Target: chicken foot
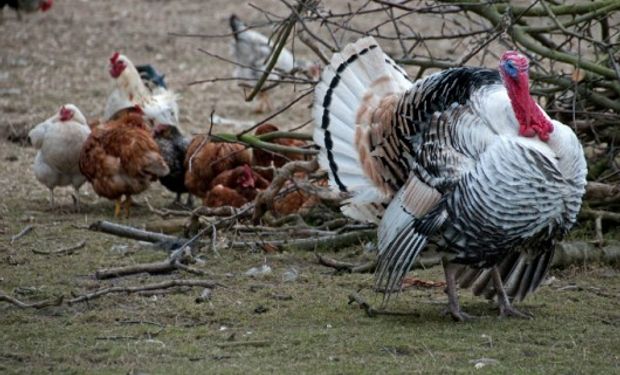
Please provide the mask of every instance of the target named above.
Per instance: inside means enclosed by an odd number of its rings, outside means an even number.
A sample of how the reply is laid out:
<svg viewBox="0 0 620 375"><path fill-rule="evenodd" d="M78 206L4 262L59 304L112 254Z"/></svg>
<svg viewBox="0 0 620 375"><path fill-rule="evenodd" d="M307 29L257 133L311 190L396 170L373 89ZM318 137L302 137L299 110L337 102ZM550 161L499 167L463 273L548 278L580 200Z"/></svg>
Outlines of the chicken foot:
<svg viewBox="0 0 620 375"><path fill-rule="evenodd" d="M442 258L442 263L444 270L447 285L446 290L447 295L448 293L448 310L446 313L451 315L454 320L457 321L462 322L470 320L474 318L474 316L464 313L460 308L459 304L456 280L455 276L456 272L459 268L457 265L450 263L446 260Z"/></svg>
<svg viewBox="0 0 620 375"><path fill-rule="evenodd" d="M131 196L125 196L125 198L123 201L122 197L115 200L115 209L114 214L115 218L119 218L123 209L125 212L125 218L129 218L130 214L130 210L132 205L136 203L131 199Z"/></svg>
<svg viewBox="0 0 620 375"><path fill-rule="evenodd" d="M499 305L500 317L514 317L524 319L531 319L534 317L530 314L522 312L513 307L506 293L498 267L493 267L492 272L491 270L495 289L497 293L497 300Z"/></svg>

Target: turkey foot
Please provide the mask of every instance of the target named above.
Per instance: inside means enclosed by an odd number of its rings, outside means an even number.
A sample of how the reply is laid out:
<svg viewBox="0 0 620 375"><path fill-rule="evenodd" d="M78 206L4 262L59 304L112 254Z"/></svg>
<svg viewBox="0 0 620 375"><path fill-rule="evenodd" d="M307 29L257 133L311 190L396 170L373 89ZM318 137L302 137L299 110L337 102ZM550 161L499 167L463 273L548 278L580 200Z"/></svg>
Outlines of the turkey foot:
<svg viewBox="0 0 620 375"><path fill-rule="evenodd" d="M492 273L493 280L495 288L497 292L497 298L499 306L500 317L511 317L525 319L532 319L534 316L528 313L524 313L518 310L512 306L504 288L502 281L501 276L497 267L494 267Z"/></svg>
<svg viewBox="0 0 620 375"><path fill-rule="evenodd" d="M459 322L463 322L474 319L475 317L471 315L464 313L460 308L458 299L458 295L456 286L455 275L458 268L456 265L450 263L446 260L442 258L442 264L444 268L445 275L446 281L446 292L448 295L448 307L446 313L451 315L454 320Z"/></svg>

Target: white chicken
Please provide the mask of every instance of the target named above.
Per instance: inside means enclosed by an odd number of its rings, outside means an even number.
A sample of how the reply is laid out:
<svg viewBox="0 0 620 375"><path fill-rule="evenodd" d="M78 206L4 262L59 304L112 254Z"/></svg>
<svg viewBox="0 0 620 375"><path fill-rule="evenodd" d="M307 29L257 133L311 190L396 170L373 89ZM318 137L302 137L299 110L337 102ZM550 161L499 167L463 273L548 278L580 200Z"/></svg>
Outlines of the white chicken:
<svg viewBox="0 0 620 375"><path fill-rule="evenodd" d="M140 106L146 117L152 120L157 124L170 125L178 126L179 111L177 101L178 95L172 91L162 88L152 91L147 88L134 64L125 56L117 52L110 58L109 73L116 83L116 89L109 95L104 114L104 121L110 120L120 111L127 108L131 108L137 105Z"/></svg>
<svg viewBox="0 0 620 375"><path fill-rule="evenodd" d="M72 185L75 190L76 196L75 205L79 209L79 190L86 179L81 173L79 167L79 159L82 146L90 133L90 129L83 114L74 104L66 104L53 116L35 127L29 133L29 140L38 151L33 164L33 169L36 179L50 189L50 204L54 208L54 187Z"/></svg>
<svg viewBox="0 0 620 375"><path fill-rule="evenodd" d="M239 17L234 14L230 18L230 25L234 35L234 40L231 46L231 53L234 59L237 64L233 73L234 78L242 80L246 83L252 84L261 77L267 65L273 46L268 37L256 31L248 29L248 28ZM292 74L299 70L310 78L314 80L318 79L320 72L320 68L318 64L305 60L296 58L290 51L284 48L280 54L272 72L268 78L271 79L281 79L284 74ZM271 111L272 105L265 91L261 91L258 96L260 102L256 110L258 112Z"/></svg>

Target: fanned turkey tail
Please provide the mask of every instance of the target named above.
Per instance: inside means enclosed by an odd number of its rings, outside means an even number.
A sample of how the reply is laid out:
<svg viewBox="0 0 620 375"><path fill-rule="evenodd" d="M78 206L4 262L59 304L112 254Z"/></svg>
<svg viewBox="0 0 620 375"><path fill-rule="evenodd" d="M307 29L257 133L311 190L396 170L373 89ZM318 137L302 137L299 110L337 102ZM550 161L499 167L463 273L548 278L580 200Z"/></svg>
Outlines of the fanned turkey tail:
<svg viewBox="0 0 620 375"><path fill-rule="evenodd" d="M384 53L372 37L366 37L346 46L342 52L334 54L329 65L324 68L320 83L316 86L313 113L315 124L314 140L321 148L319 159L321 166L329 172L330 184L344 192L350 192L352 197L345 202L342 211L348 216L358 220L378 223L391 197L386 191L382 191L376 171L369 165L372 161L368 151L367 131L371 125L369 121L383 98L394 93L402 93L412 85L405 73Z"/></svg>
<svg viewBox="0 0 620 375"><path fill-rule="evenodd" d="M506 293L509 299L514 302L518 302L523 300L537 289L544 279L551 265L554 255L555 241L551 240L542 242L539 250L533 255L527 252L514 252L507 256L501 263L497 265ZM471 288L474 295L479 296L481 295L488 299L493 299L497 296L497 292L493 284L491 269L479 269L461 265L461 269L457 273L457 281L461 288Z"/></svg>

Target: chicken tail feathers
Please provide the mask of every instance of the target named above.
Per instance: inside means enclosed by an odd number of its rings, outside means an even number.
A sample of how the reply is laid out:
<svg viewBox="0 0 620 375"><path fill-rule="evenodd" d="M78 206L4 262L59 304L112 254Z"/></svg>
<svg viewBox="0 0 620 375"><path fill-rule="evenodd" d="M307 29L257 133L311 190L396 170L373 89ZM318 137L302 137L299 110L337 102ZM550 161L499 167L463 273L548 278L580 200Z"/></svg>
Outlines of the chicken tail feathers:
<svg viewBox="0 0 620 375"><path fill-rule="evenodd" d="M238 40L239 36L238 34L243 31L246 27L244 23L241 20L236 14L232 14L229 19L230 26L234 34L235 41L236 40Z"/></svg>
<svg viewBox="0 0 620 375"><path fill-rule="evenodd" d="M331 184L343 192L351 192L353 196L342 209L349 216L359 220L379 222L384 207L389 200L373 176L374 171L366 165L371 156L366 152L369 148L363 143L369 138L362 136L370 127L368 114L374 112L384 96L405 91L411 84L405 73L384 53L372 37L367 37L345 47L342 52L334 54L329 65L325 67L321 79L315 90L313 114L315 123L314 140L321 148L319 158L320 166L328 170Z"/></svg>

